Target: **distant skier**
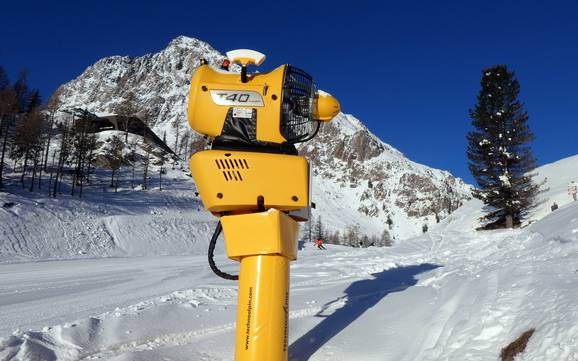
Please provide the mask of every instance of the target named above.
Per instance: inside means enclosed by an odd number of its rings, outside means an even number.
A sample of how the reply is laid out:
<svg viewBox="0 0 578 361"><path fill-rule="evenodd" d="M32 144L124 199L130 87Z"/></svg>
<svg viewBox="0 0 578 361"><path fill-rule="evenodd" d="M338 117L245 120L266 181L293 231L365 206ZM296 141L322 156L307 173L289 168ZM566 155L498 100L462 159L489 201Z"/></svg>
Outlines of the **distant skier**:
<svg viewBox="0 0 578 361"><path fill-rule="evenodd" d="M230 60L226 58L225 59L224 58L220 67L223 70L229 71L230 64Z"/></svg>
<svg viewBox="0 0 578 361"><path fill-rule="evenodd" d="M572 180L568 187L568 194L572 196L574 201L576 201L577 200L578 186L575 182L576 181Z"/></svg>
<svg viewBox="0 0 578 361"><path fill-rule="evenodd" d="M318 249L322 250L326 250L327 249L323 246L323 242L324 243L322 239L317 239L315 242L316 246L317 244Z"/></svg>

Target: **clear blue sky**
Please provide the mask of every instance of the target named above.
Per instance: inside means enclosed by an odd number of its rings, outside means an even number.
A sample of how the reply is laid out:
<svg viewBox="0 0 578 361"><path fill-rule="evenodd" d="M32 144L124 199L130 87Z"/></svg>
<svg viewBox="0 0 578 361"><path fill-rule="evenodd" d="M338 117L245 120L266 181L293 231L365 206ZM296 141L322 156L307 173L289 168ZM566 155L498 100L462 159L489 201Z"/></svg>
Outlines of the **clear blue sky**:
<svg viewBox="0 0 578 361"><path fill-rule="evenodd" d="M111 55L137 56L162 49L173 38L179 35L196 37L209 43L221 52L236 48L252 48L268 55L265 70L283 63L291 63L311 73L320 87L338 97L344 111L361 119L373 132L417 162L444 169L473 182L467 168L465 135L470 128L468 109L474 105L482 68L497 64L507 64L516 74L521 84L521 97L530 115L530 126L538 138L532 146L541 165L578 153L578 2L572 1L312 1L250 1L246 2L204 1L102 1L9 1L2 5L0 16L0 62L14 78L19 69L28 69L30 85L40 89L46 98L60 84L77 76L88 66L103 57Z"/></svg>

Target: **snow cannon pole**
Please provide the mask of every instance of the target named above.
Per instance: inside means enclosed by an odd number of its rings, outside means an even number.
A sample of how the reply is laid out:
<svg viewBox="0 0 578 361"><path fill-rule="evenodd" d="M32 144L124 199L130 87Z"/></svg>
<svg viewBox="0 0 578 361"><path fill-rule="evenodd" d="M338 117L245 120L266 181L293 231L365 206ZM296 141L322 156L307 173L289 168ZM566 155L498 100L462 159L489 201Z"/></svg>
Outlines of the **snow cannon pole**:
<svg viewBox="0 0 578 361"><path fill-rule="evenodd" d="M296 259L297 249L298 223L281 211L271 209L265 212L221 217L226 241L227 253L230 258L240 261L239 286L237 314L236 344L235 359L239 361L258 361L262 360L281 361L287 360L288 337L289 262Z"/></svg>
<svg viewBox="0 0 578 361"><path fill-rule="evenodd" d="M294 144L312 139L316 135L321 123L329 121L340 111L340 105L335 98L324 92L317 92L312 78L306 72L289 65L283 65L267 73L247 74L248 65L260 65L266 56L256 51L243 49L229 52L220 70L212 69L204 59L192 77L188 108L188 121L193 129L213 139L211 149L199 151L192 155L189 165L199 193L205 207L219 218L219 223L209 246L209 264L216 274L226 279L239 280L235 361L287 361L288 351L289 262L297 258L298 222L309 220L309 165L306 158L299 156ZM222 226L224 233L228 257L240 262L240 276L230 275L218 269L213 259L213 251ZM241 65L241 74L226 71L231 62Z"/></svg>

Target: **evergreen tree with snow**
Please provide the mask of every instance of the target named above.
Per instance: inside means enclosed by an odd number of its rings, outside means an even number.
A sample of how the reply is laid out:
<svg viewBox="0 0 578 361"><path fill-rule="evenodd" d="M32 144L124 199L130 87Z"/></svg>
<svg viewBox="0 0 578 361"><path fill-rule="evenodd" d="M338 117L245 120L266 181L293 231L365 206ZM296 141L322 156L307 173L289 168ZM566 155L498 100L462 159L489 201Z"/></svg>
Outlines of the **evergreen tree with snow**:
<svg viewBox="0 0 578 361"><path fill-rule="evenodd" d="M393 244L393 240L390 234L387 229L384 229L379 240L378 244L381 246L387 247L391 247Z"/></svg>
<svg viewBox="0 0 578 361"><path fill-rule="evenodd" d="M321 216L318 216L317 221L314 226L314 236L316 240L319 239L324 239L325 231L324 226L322 222Z"/></svg>
<svg viewBox="0 0 578 361"><path fill-rule="evenodd" d="M111 138L107 140L107 143L104 148L104 153L102 163L104 167L111 170L111 178L110 187L114 187L116 192L118 188L118 174L122 166L126 161L123 152L126 145L123 141L118 135L114 134Z"/></svg>
<svg viewBox="0 0 578 361"><path fill-rule="evenodd" d="M487 205L488 213L484 216L487 228L505 227L509 228L518 225L534 204L540 187L533 182L531 172L536 166L536 161L529 144L535 138L527 124L529 117L518 99L520 88L519 83L505 65L498 65L482 70L481 89L477 98L478 102L474 108L470 110L470 116L474 130L468 133L468 150L469 168L480 188L474 191L474 196L482 200Z"/></svg>

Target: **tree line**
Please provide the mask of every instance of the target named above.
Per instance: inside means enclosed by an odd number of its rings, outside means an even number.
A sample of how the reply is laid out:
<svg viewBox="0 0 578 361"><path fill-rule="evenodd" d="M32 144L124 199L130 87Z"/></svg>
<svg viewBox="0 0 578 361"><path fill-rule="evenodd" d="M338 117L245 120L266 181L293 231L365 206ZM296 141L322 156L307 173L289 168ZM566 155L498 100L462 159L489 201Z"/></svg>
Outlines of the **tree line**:
<svg viewBox="0 0 578 361"><path fill-rule="evenodd" d="M368 235L363 232L358 224L348 225L344 231L333 230L325 226L320 215L313 218L312 222L305 225L304 233L311 233L313 240L320 239L326 243L363 248L372 246L381 247L389 247L393 245L394 241L391 235L387 229L384 229L380 235ZM388 228L391 229L391 224Z"/></svg>
<svg viewBox="0 0 578 361"><path fill-rule="evenodd" d="M46 120L41 111L42 100L38 89L28 89L26 72L20 72L17 80L12 84L9 79L6 71L0 66L0 188L5 187L5 176L4 172L6 163L10 159L14 162L13 169L20 164L22 171L20 182L24 185L25 174L31 174L30 191L34 188L35 181L42 182L42 174L38 164L43 163L46 140L43 136L47 127Z"/></svg>
<svg viewBox="0 0 578 361"><path fill-rule="evenodd" d="M115 134L103 140L98 137L90 122L90 113L80 110L67 112L59 107L57 93L44 105L40 92L28 86L26 72L21 72L15 81L11 83L6 71L0 66L0 188L5 187L7 169L19 175L18 183L29 191L44 190L54 197L63 193L65 182L70 195L82 197L85 186L92 184L91 176L98 167L110 170L110 186L117 190L122 168L130 168L130 187L135 188L139 182L136 178L137 169L141 170L142 180L139 185L144 189L150 188L150 165L158 166L159 190L162 190L162 177L170 160L167 154L159 150L144 137L132 137ZM535 205L541 187L533 182L536 160L529 144L535 137L528 125L529 116L519 99L520 85L514 74L504 65L497 65L483 70L477 104L469 111L474 129L467 134L469 168L479 187L472 193L488 206L484 220L484 228L517 227ZM204 140L195 137L187 130L180 130L180 122L174 122L175 135L174 149L177 156L172 162L173 169L181 155L185 156L204 145ZM353 226L347 231L330 235L336 243L353 245L386 244L387 235L376 237L364 236ZM139 106L133 93L129 93L116 109L117 114L137 115L147 123L149 118L146 110ZM321 219L319 221L317 236L321 235Z"/></svg>
<svg viewBox="0 0 578 361"><path fill-rule="evenodd" d="M83 109L63 109L58 94L53 94L45 104L38 90L29 88L26 73L22 71L12 84L7 73L0 65L0 189L6 186L6 173L9 169L12 175L18 175L17 181L21 187L30 191L46 191L52 198L67 192L72 196L82 197L87 185L96 185L94 178L97 168L110 172L108 187L117 191L123 171L125 184L130 184L130 188L150 189L152 180L151 166L158 168L158 189L163 190L163 177L171 160L166 151L160 149L143 135L116 132L106 137L99 137L92 121L94 115ZM204 146L204 140L194 137L190 131L180 131L178 122L175 122L176 133L175 150L177 157L171 159L173 169L184 158L191 152ZM118 115L137 116L148 126L150 116L144 107L139 105L133 93L129 93L115 110ZM166 144L166 133L163 138Z"/></svg>

